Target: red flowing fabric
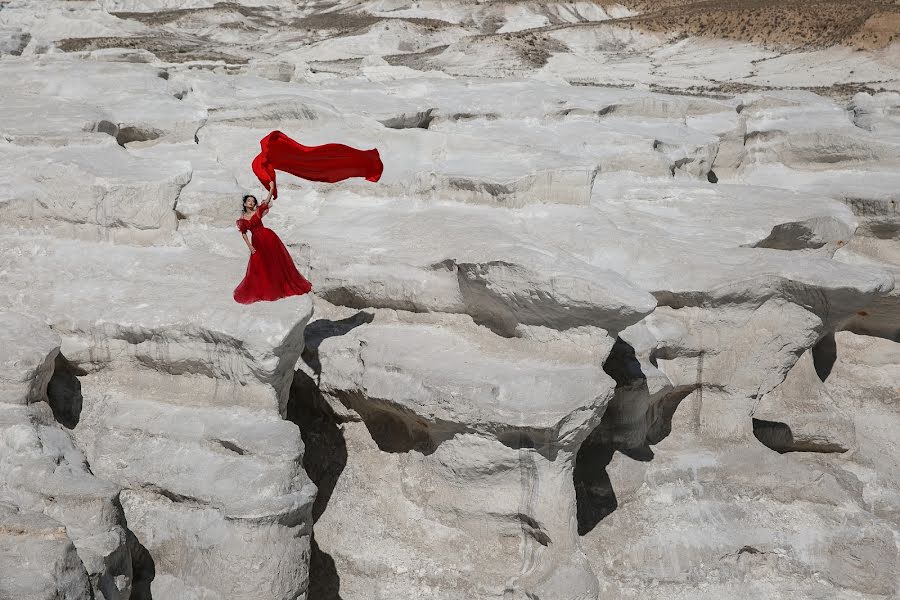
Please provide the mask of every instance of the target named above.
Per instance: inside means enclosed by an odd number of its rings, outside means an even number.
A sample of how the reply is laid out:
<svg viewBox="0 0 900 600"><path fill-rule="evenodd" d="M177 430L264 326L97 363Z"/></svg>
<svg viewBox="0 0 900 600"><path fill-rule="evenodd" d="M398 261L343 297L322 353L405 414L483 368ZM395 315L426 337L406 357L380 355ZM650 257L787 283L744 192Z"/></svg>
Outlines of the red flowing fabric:
<svg viewBox="0 0 900 600"><path fill-rule="evenodd" d="M233 292L234 300L242 304L248 304L259 301L272 301L289 296L300 295L311 292L312 284L301 275L294 264L291 256L277 234L263 225L262 217L269 209L269 205L264 203L260 205L249 220L241 218L237 220L238 229L243 233L251 232L251 245L257 250L250 255L245 277Z"/></svg>
<svg viewBox="0 0 900 600"><path fill-rule="evenodd" d="M355 177L362 177L373 182L379 181L383 171L383 166L377 149L360 150L342 144L332 143L319 146L303 146L279 131L273 131L260 141L261 151L252 162L252 169L264 187L268 189L270 183L275 181L275 170L280 170L307 180L332 183ZM277 199L277 185L273 197Z"/></svg>

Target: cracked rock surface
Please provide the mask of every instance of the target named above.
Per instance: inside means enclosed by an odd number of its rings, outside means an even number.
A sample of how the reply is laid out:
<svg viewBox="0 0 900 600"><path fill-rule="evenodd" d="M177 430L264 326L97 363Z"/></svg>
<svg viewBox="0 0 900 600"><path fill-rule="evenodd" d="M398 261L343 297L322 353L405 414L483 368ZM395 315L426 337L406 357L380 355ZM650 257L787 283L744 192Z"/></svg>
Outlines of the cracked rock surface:
<svg viewBox="0 0 900 600"><path fill-rule="evenodd" d="M0 170L0 600L359 600L808 598L885 599L900 595L900 370L900 18L895 4L854 0L839 9L825 1L742 4L686 0L599 2L334 1L12 0L0 4L0 82ZM276 128L307 145L335 142L379 150L386 167L381 181L318 184L279 174L280 197L268 217L316 294L242 307L230 295L246 269L247 252L234 226L242 193L262 193L249 165L263 136Z"/></svg>

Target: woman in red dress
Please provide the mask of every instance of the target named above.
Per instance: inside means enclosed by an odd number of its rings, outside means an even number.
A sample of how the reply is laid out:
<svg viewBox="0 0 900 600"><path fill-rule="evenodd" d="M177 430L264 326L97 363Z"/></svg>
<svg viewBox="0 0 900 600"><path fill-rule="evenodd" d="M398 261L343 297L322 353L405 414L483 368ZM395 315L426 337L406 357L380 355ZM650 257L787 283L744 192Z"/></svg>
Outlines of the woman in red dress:
<svg viewBox="0 0 900 600"><path fill-rule="evenodd" d="M233 292L234 300L239 303L248 304L259 301L272 301L289 296L306 294L311 291L313 285L298 272L287 249L275 233L263 225L262 218L270 209L274 188L274 181L269 185L269 195L263 203L258 205L255 197L251 195L244 196L242 203L242 214L236 223L250 252L250 256L244 279ZM252 242L247 234L248 230L252 236Z"/></svg>

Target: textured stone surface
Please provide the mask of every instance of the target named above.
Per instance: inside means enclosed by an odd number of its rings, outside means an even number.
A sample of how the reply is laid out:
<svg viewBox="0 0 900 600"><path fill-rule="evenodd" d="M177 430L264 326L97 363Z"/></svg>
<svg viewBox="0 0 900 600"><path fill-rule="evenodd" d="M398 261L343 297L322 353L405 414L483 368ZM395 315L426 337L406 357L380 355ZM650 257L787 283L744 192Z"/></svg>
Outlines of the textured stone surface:
<svg viewBox="0 0 900 600"><path fill-rule="evenodd" d="M16 385L5 385L0 395L0 502L4 522L3 574L16 575L10 583L9 597L89 597L91 586L95 596L113 600L129 597L132 583L132 563L128 547L124 516L120 507L118 486L98 478L88 467L83 454L74 444L71 435L53 419L61 414L60 404L48 400L48 392L54 395L64 383L62 373L54 373L55 366L65 362L59 356L60 338L44 324L16 313L2 312L0 318L3 325L4 374L11 377ZM24 573L18 573L17 561L25 560ZM10 554L20 553L18 560ZM19 355L14 359L6 353Z"/></svg>
<svg viewBox="0 0 900 600"><path fill-rule="evenodd" d="M40 311L62 337L64 360L76 364L80 380L70 371L51 391L51 401L71 420L69 424L93 474L104 479L118 505L118 486L125 487L118 513L155 565L141 564L140 570L166 576L152 582L153 594L212 594L217 597L250 598L264 592L274 598L295 598L306 593L310 512L315 489L301 468L303 445L296 427L280 418L286 407L294 365L303 346L303 326L312 311L308 297L280 303L274 311L226 315L233 301L225 287L217 304L197 295L193 288L228 264L214 259L205 266L175 248L160 255L157 250L130 248L131 257L105 261L103 247L77 242L42 255L50 264L70 260L68 271L76 284L55 304L57 284L45 276L28 280L25 272L7 272L6 302L33 313L40 297ZM132 279L133 291L119 287L119 299L107 292L144 264L161 277L157 286ZM20 372L31 373L33 380L48 379L37 366L22 367ZM190 517L199 509L205 516L200 521ZM126 535L120 531L120 546L125 547ZM200 551L197 563L186 560ZM39 258L28 267L41 268ZM38 480L36 489L49 493Z"/></svg>
<svg viewBox="0 0 900 600"><path fill-rule="evenodd" d="M0 9L0 524L0 596L14 598L256 600L710 598L885 598L897 596L900 466L896 435L900 378L899 45L890 40L896 9L847 2L838 31L829 2L785 3L756 12L729 3L647 2L216 2L204 0L11 1ZM230 295L246 269L247 251L234 227L241 194L262 192L249 167L261 137L276 128L309 145L334 142L379 149L386 165L382 181L318 184L279 174L281 195L267 219L314 285L316 295L241 307ZM760 27L775 12L781 28Z"/></svg>
<svg viewBox="0 0 900 600"><path fill-rule="evenodd" d="M706 436L708 391L701 387L682 400L671 423L671 434L651 449L598 436L583 447L578 459L601 467L603 476L588 480L582 489L597 513L584 515L591 528L582 541L608 597L630 597L638 591L651 597L719 597L734 594L788 597L785 586L799 586L805 597L830 596L875 598L895 595L898 557L892 537L896 534L895 449L886 432L896 420L898 343L839 331L831 342L823 341L802 356L781 384L764 396L744 417L754 431L724 439ZM854 560L841 560L850 553Z"/></svg>
<svg viewBox="0 0 900 600"><path fill-rule="evenodd" d="M66 534L65 527L58 522L40 513L24 512L4 503L0 507L0 568L5 576L0 581L0 594L5 598L20 598L24 600L43 600L49 598L64 598L76 600L86 600L91 598L88 577L72 543Z"/></svg>

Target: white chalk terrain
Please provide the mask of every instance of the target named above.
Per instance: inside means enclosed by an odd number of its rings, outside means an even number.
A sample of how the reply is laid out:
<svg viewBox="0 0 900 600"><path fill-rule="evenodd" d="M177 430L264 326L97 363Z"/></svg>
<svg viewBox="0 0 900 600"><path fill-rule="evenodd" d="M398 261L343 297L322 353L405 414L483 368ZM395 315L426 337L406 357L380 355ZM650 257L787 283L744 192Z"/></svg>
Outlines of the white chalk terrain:
<svg viewBox="0 0 900 600"><path fill-rule="evenodd" d="M861 30L761 34L670 26L641 2L411 1L4 0L0 5L0 599L5 600L488 600L896 598L900 592L900 36L894 5L859 1ZM316 184L279 174L280 196L266 221L286 243L316 294L242 307L230 295L246 269L247 251L235 227L242 193L263 193L249 167L260 138L275 128L308 145L338 142L382 152L383 180Z"/></svg>

